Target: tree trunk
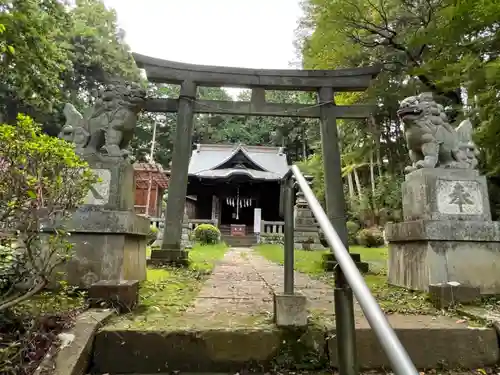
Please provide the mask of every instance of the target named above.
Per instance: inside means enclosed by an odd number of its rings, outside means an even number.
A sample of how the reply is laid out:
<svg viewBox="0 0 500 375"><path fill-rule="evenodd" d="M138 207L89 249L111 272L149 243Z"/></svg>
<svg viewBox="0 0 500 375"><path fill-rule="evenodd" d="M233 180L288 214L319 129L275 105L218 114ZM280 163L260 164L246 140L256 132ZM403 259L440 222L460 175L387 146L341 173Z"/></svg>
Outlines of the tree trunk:
<svg viewBox="0 0 500 375"><path fill-rule="evenodd" d="M370 153L370 171L371 189L372 195L371 199L372 203L372 222L377 223L378 223L378 210L375 198L376 186L375 180L374 165L373 154L373 150L371 150Z"/></svg>
<svg viewBox="0 0 500 375"><path fill-rule="evenodd" d="M359 199L363 198L362 197L362 190L360 182L358 173L357 172L356 168L353 168L353 175L354 173L355 182L358 194Z"/></svg>
<svg viewBox="0 0 500 375"><path fill-rule="evenodd" d="M347 174L348 184L349 197L351 200L353 199L355 194L353 180L352 172L351 172Z"/></svg>

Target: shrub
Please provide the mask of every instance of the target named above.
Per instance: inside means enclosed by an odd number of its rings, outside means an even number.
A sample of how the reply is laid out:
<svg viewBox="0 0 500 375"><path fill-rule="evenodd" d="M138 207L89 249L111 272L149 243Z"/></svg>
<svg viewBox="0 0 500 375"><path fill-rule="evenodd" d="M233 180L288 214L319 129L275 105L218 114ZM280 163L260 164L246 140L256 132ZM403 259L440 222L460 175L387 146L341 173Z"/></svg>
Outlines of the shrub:
<svg viewBox="0 0 500 375"><path fill-rule="evenodd" d="M346 226L347 226L348 236L348 241L349 245L356 245L357 243L357 234L360 228L360 227L356 222L352 221L347 221Z"/></svg>
<svg viewBox="0 0 500 375"><path fill-rule="evenodd" d="M154 243L155 240L157 239L159 230L158 229L156 226L151 225L149 231L147 241L147 245L149 246Z"/></svg>
<svg viewBox="0 0 500 375"><path fill-rule="evenodd" d="M263 244L283 245L284 243L284 235L282 234L272 234L262 235L261 233L260 239L260 243Z"/></svg>
<svg viewBox="0 0 500 375"><path fill-rule="evenodd" d="M363 229L358 232L357 239L359 245L367 247L378 247L384 245L383 233L376 227L369 228Z"/></svg>
<svg viewBox="0 0 500 375"><path fill-rule="evenodd" d="M50 282L54 270L71 255L71 246L67 239L69 235L64 226L65 221L82 202L96 178L88 168L88 164L79 158L74 151L74 146L63 140L43 134L40 127L27 117L19 115L16 126L0 124L0 223L1 227L0 272L0 313L29 298L41 290ZM12 286L23 286L22 292Z"/></svg>
<svg viewBox="0 0 500 375"><path fill-rule="evenodd" d="M210 244L215 244L219 242L221 234L218 228L210 224L200 224L195 228L194 233L194 237L196 241L203 245Z"/></svg>

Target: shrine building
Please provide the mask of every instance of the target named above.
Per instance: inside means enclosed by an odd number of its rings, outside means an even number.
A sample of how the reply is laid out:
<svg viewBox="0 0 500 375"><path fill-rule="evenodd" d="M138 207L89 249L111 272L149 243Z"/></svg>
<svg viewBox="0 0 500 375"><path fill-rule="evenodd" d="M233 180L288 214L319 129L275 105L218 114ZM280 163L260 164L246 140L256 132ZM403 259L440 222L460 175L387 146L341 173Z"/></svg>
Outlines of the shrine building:
<svg viewBox="0 0 500 375"><path fill-rule="evenodd" d="M222 233L227 233L230 227L236 225L243 229L248 236L254 233L255 214L259 216L257 220L277 222L283 220L279 211L280 192L281 180L289 168L283 148L275 147L219 144L198 144L191 157L189 165L187 194L196 197L195 219L212 220L220 229Z"/></svg>

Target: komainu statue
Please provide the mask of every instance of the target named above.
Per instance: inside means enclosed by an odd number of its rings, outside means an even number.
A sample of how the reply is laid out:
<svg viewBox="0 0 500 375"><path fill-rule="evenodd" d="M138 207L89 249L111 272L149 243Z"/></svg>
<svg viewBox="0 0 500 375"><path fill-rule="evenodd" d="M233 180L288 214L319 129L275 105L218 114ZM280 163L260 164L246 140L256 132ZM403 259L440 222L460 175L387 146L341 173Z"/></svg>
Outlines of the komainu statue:
<svg viewBox="0 0 500 375"><path fill-rule="evenodd" d="M477 149L472 140L472 125L469 120L465 120L455 129L449 122L443 106L434 101L432 93L424 93L406 98L401 102L398 114L404 124L406 140L412 165L405 168L405 172L409 173L421 168L448 168L471 169L477 167Z"/></svg>
<svg viewBox="0 0 500 375"><path fill-rule="evenodd" d="M87 116L82 116L71 103L66 104L64 112L66 123L61 130L59 137L75 144L77 153L83 156L96 154L111 157L127 157L129 153L126 149L133 137L138 115L143 106L146 93L144 89L133 83L116 81L109 84L100 90L94 106L89 110Z"/></svg>

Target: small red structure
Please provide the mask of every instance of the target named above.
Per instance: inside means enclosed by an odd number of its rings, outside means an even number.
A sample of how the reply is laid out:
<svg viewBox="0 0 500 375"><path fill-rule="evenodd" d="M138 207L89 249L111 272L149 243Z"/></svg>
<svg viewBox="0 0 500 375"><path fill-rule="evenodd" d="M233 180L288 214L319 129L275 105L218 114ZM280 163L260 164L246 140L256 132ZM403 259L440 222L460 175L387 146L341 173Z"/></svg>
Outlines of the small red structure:
<svg viewBox="0 0 500 375"><path fill-rule="evenodd" d="M147 214L150 217L160 217L162 212L162 198L166 189L168 188L169 171L163 169L162 165L149 163L134 163L135 189L135 213L143 215ZM149 193L149 210L145 210L148 203L148 191Z"/></svg>
<svg viewBox="0 0 500 375"><path fill-rule="evenodd" d="M242 224L232 224L230 225L231 231L231 236L245 236L246 234L246 225Z"/></svg>

